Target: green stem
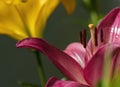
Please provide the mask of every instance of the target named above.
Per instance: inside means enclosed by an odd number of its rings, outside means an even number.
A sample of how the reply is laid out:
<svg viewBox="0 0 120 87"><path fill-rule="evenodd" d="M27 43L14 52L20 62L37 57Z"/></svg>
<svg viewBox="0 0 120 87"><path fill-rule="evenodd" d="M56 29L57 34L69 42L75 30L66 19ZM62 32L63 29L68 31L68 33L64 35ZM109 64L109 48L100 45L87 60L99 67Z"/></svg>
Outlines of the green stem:
<svg viewBox="0 0 120 87"><path fill-rule="evenodd" d="M46 86L45 85L46 79L43 66L40 54L38 51L33 52L35 53L38 64L38 69L40 77L42 87Z"/></svg>
<svg viewBox="0 0 120 87"><path fill-rule="evenodd" d="M90 22L91 22L96 25L98 24L99 19L99 15L96 13L98 12L92 11L90 13Z"/></svg>

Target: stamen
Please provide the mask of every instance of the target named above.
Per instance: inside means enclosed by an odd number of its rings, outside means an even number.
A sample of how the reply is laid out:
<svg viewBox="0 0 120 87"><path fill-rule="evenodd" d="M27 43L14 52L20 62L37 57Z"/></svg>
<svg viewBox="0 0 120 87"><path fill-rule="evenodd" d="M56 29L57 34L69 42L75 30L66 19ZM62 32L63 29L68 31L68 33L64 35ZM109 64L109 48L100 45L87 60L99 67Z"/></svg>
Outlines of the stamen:
<svg viewBox="0 0 120 87"><path fill-rule="evenodd" d="M86 47L86 31L85 28L82 32L82 41L85 49Z"/></svg>
<svg viewBox="0 0 120 87"><path fill-rule="evenodd" d="M103 30L101 28L100 35L100 41L103 42Z"/></svg>
<svg viewBox="0 0 120 87"><path fill-rule="evenodd" d="M97 34L97 28L95 26L95 31L94 35L95 41L95 46L99 45L98 44L97 37L98 39Z"/></svg>
<svg viewBox="0 0 120 87"><path fill-rule="evenodd" d="M84 30L79 32L79 35L80 43L83 44L83 45L86 49L86 30L84 28Z"/></svg>
<svg viewBox="0 0 120 87"><path fill-rule="evenodd" d="M97 36L97 28L93 25L95 24L89 24L88 26L90 30L92 41L93 45L94 43L96 47L98 45Z"/></svg>

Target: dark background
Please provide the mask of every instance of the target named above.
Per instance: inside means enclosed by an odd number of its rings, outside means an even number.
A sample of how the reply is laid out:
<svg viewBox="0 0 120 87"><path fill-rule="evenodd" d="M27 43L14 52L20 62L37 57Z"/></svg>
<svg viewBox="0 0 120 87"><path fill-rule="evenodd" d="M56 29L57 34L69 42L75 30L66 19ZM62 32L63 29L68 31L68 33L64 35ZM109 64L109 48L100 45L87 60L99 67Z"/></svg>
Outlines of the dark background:
<svg viewBox="0 0 120 87"><path fill-rule="evenodd" d="M18 85L18 82L21 81L33 83L40 84L39 76L38 74L37 67L37 63L35 57L35 56L33 53L26 49L19 49L15 47L15 45L17 41L7 36L1 35L0 36L0 87L22 87ZM78 41L78 32L82 29L86 28L87 26L87 24L82 25L83 23L84 22L89 19L89 14L82 6L78 5L73 15L69 16L67 14L65 10L62 5L59 5L58 7L48 20L46 28L44 34L44 38L50 43L59 48L63 50L69 43L76 41ZM99 9L100 13L105 14L111 10L113 8L117 6L120 6L120 1L118 0L98 0L99 5ZM51 77L52 76L57 76L59 79L62 75L45 56L42 55L42 59L45 67L45 70L47 78Z"/></svg>

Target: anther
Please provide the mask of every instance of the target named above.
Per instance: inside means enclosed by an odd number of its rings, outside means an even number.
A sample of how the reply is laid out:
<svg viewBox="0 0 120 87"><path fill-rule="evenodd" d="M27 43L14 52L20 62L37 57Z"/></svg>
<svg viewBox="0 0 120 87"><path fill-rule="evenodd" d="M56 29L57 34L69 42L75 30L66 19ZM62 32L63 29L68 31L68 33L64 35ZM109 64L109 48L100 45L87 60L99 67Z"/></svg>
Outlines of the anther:
<svg viewBox="0 0 120 87"><path fill-rule="evenodd" d="M100 35L100 41L103 42L103 30L101 28Z"/></svg>
<svg viewBox="0 0 120 87"><path fill-rule="evenodd" d="M99 45L98 44L97 37L98 39L97 32L97 28L95 26L95 31L94 35L95 41L95 46Z"/></svg>
<svg viewBox="0 0 120 87"><path fill-rule="evenodd" d="M86 49L86 36L87 38L86 34L86 30L84 28L84 30L79 32L79 35L80 43L83 44L83 45Z"/></svg>

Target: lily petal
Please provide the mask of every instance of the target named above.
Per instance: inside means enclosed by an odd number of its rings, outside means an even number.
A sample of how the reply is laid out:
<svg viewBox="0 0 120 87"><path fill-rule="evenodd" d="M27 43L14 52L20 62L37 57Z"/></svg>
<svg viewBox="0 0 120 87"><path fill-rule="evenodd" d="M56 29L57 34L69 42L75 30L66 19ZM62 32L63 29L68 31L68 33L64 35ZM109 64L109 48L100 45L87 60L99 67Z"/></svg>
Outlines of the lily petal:
<svg viewBox="0 0 120 87"><path fill-rule="evenodd" d="M50 15L55 9L59 2L58 0L27 0L23 1L19 0L20 1L15 4L15 5L17 9L23 18L21 18L25 21L23 22L27 24L24 25L28 25L26 27L30 30L28 30L30 34L31 35L33 36L31 37L40 37L38 36L42 37L43 30L45 26L47 20Z"/></svg>
<svg viewBox="0 0 120 87"><path fill-rule="evenodd" d="M5 2L1 0L0 3L0 34L4 34L9 35L14 38L19 40L24 37L24 38L29 36L27 34L25 28L23 24L17 11L16 10L15 6L14 6L7 2Z"/></svg>
<svg viewBox="0 0 120 87"><path fill-rule="evenodd" d="M103 19L100 23L98 27L99 40L98 38L99 42L100 43L101 43L100 40L101 37L100 36L101 28L103 31L103 38L102 36L104 45L105 43L118 42L120 41L120 19L119 21L120 17L120 8L115 8L109 12Z"/></svg>
<svg viewBox="0 0 120 87"><path fill-rule="evenodd" d="M18 40L29 37L42 37L43 31L46 24L47 20L52 13L58 5L59 4L59 0L1 0L0 3L0 34L5 34L10 36Z"/></svg>
<svg viewBox="0 0 120 87"><path fill-rule="evenodd" d="M112 57L116 55L118 55L118 51L120 55L120 45L115 43L111 43L113 44L107 44L103 46L100 48L99 49L93 56L87 65L84 70L84 75L87 82L92 85L92 86L96 84L98 80L99 81L102 77L103 71L104 63L105 59L104 61L105 58L104 55L105 57L105 53L107 48L111 48L112 47L111 51L113 52L111 53L114 53ZM119 57L116 58L120 60L119 58L120 58L120 57ZM119 48L119 52L118 50ZM110 70L109 72L111 72ZM112 64L111 65L112 67Z"/></svg>
<svg viewBox="0 0 120 87"><path fill-rule="evenodd" d="M41 7L41 9L40 9L36 23L36 25L35 30L36 28L35 34L39 36L40 36L39 32L42 32L46 24L47 20L54 11L58 5L59 4L59 0L45 0L43 1L45 1ZM43 0L39 0L42 2ZM33 29L32 28L32 30L33 30Z"/></svg>
<svg viewBox="0 0 120 87"><path fill-rule="evenodd" d="M80 84L80 83L72 81L66 81L60 80L55 77L51 77L48 81L45 87L88 87L90 86Z"/></svg>
<svg viewBox="0 0 120 87"><path fill-rule="evenodd" d="M83 70L80 65L81 64L79 64L72 58L64 52L56 48L49 44L45 41L41 39L37 38L26 38L28 39L21 40L21 41L17 43L17 47L26 48L32 48L38 50L48 57L57 67L58 68L60 69L58 70L62 70L60 71L70 79L74 81L81 82L79 83L87 84L85 80L84 79L83 74Z"/></svg>
<svg viewBox="0 0 120 87"><path fill-rule="evenodd" d="M82 68L84 68L87 62L86 55L86 51L82 44L75 42L67 46L67 48L63 51L72 57L74 59L80 64Z"/></svg>
<svg viewBox="0 0 120 87"><path fill-rule="evenodd" d="M35 25L40 9L41 11L41 6L43 5L41 1L42 0L16 0L18 1L14 0L14 3L13 3L16 8L16 9L18 12L21 18L23 23L24 23L26 29L29 34L29 35L34 36L35 36Z"/></svg>

